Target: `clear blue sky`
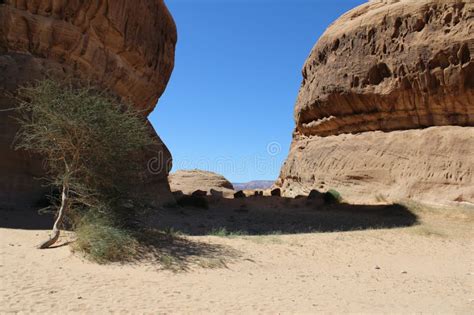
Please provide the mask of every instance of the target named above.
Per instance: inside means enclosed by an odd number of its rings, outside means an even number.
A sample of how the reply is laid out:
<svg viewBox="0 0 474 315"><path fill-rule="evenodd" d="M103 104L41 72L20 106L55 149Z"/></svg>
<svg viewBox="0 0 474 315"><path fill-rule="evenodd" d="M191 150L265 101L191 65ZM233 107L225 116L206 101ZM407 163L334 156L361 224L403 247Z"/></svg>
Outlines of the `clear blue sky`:
<svg viewBox="0 0 474 315"><path fill-rule="evenodd" d="M198 168L221 173L233 182L243 182L259 179L277 179L280 168L288 153L294 127L293 108L302 79L301 70L305 60L319 37L338 16L364 2L363 0L166 0L167 5L177 23L178 39L174 71L168 86L157 107L150 117L155 128L173 154L173 170Z"/></svg>

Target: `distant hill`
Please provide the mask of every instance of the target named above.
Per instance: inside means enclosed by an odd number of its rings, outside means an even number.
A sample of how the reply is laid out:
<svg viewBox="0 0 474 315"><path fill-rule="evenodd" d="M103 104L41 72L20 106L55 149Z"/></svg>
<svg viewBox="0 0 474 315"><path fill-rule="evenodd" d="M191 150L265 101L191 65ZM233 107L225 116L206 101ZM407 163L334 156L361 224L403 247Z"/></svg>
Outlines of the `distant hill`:
<svg viewBox="0 0 474 315"><path fill-rule="evenodd" d="M243 190L262 189L267 189L271 188L274 183L274 181L264 180L254 180L256 181L252 181L245 183L232 183L233 186L235 191Z"/></svg>

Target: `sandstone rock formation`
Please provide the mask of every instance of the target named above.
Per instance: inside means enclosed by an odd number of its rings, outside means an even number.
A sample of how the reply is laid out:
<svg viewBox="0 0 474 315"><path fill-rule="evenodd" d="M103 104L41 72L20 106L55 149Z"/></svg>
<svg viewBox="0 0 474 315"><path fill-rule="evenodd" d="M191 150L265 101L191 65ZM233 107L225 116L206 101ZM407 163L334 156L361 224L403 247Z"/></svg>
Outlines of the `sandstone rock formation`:
<svg viewBox="0 0 474 315"><path fill-rule="evenodd" d="M169 175L169 181L171 189L174 192L180 191L187 195L190 195L199 190L208 192L208 195L211 195L211 190L214 192L222 192L223 197L231 197L234 193L234 189L231 183L226 178L221 175L211 172L199 170L181 170Z"/></svg>
<svg viewBox="0 0 474 315"><path fill-rule="evenodd" d="M474 149L474 128L451 126L426 128L425 129L387 132L378 131L327 137L314 137L299 141L293 145L288 159L282 171L281 185L286 195L308 194L312 188L322 191L334 188L348 201L361 203L370 202L398 201L408 198L413 198L423 201L435 202L452 201L474 201L474 163L472 153Z"/></svg>
<svg viewBox="0 0 474 315"><path fill-rule="evenodd" d="M347 13L329 27L313 49L303 68L303 82L295 109L296 130L299 134L325 136L346 133L380 130L387 131L443 125L474 125L474 65L471 57L474 50L474 3L469 1L403 0L399 1L372 1Z"/></svg>
<svg viewBox="0 0 474 315"><path fill-rule="evenodd" d="M55 78L78 78L84 82L91 82L121 97L146 113L150 113L166 86L174 65L174 53L177 36L176 27L172 18L162 0L112 1L103 0L69 1L36 0L22 1L7 0L0 2L0 153L0 206L18 207L31 205L42 193L42 189L33 177L41 174L41 168L37 161L23 152L16 152L11 149L12 140L17 128L10 112L4 111L15 106L13 96L18 86L49 76ZM156 193L157 201L171 198L168 184L166 180L171 156L165 145L157 138L156 159L152 166L153 171L143 189Z"/></svg>
<svg viewBox="0 0 474 315"><path fill-rule="evenodd" d="M407 197L429 201L474 200L474 143L474 60L474 3L470 1L411 0L387 1L371 1L352 10L341 17L328 28L313 49L303 68L303 81L295 108L296 127L290 154L277 183L288 196L308 193L312 189L339 188L348 201L370 201L375 198L403 199ZM452 125L464 127L435 127Z"/></svg>

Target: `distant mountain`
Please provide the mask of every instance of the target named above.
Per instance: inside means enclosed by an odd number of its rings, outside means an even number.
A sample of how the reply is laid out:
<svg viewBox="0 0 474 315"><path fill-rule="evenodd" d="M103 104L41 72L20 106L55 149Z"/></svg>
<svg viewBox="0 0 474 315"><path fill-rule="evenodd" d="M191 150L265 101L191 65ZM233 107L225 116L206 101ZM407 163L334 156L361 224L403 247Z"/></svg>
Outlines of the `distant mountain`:
<svg viewBox="0 0 474 315"><path fill-rule="evenodd" d="M252 181L245 183L232 183L233 186L235 191L244 190L251 190L262 189L262 190L271 188L274 183L274 181L262 180L254 180L256 181Z"/></svg>

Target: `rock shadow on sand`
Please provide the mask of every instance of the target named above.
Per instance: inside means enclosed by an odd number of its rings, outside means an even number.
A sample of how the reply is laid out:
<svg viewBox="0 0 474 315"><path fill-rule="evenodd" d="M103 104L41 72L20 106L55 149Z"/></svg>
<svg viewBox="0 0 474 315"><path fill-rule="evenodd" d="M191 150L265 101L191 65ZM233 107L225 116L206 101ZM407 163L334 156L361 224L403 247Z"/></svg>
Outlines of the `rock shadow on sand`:
<svg viewBox="0 0 474 315"><path fill-rule="evenodd" d="M0 208L0 228L16 229L31 230L47 230L51 229L54 222L54 215L50 213L39 214L38 209L32 209L34 208L21 210L14 209Z"/></svg>
<svg viewBox="0 0 474 315"><path fill-rule="evenodd" d="M160 229L170 229L181 231L185 234L199 236L216 234L216 231L224 231L229 234L248 235L298 234L303 233L334 232L407 227L418 224L418 216L402 205L397 204L383 205L352 205L343 203L335 204L325 204L323 199L312 200L304 197L294 199L275 196L254 196L245 198L233 199L217 198L213 196L207 196L208 207L174 207L163 209L149 222Z"/></svg>

